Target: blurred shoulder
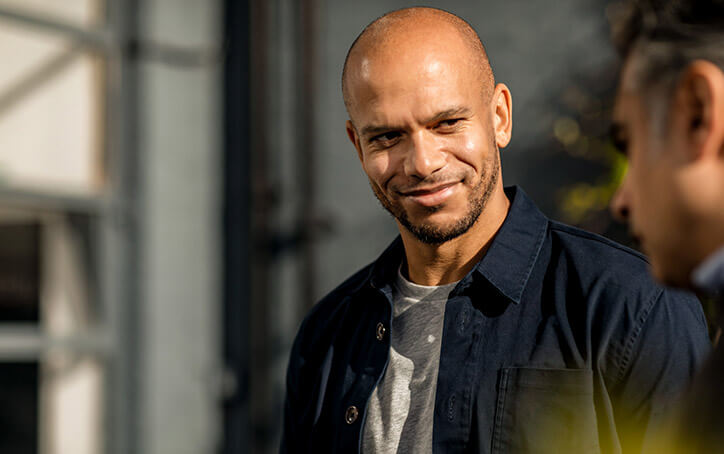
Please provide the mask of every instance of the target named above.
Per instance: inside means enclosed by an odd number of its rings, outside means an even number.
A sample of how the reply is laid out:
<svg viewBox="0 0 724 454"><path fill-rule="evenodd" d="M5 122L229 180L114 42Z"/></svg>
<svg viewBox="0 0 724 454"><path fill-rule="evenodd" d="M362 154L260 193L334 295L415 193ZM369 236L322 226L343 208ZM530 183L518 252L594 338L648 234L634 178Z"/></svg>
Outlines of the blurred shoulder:
<svg viewBox="0 0 724 454"><path fill-rule="evenodd" d="M550 221L550 230L553 243L554 253L561 256L566 260L576 265L576 270L585 275L598 279L605 277L614 279L621 284L628 284L638 286L642 285L653 288L660 289L650 276L647 258L639 252L618 243L600 235L555 221Z"/></svg>
<svg viewBox="0 0 724 454"><path fill-rule="evenodd" d="M661 310L680 315L686 314L694 316L699 322L703 320L703 314L699 300L691 292L666 287L657 282L650 273L648 261L644 255L632 249L599 235L555 221L550 221L550 229L553 245L552 260L559 266L565 267L567 279L573 280L583 293L596 303L597 312L611 316L616 315L630 321L634 327L644 322L653 310Z"/></svg>

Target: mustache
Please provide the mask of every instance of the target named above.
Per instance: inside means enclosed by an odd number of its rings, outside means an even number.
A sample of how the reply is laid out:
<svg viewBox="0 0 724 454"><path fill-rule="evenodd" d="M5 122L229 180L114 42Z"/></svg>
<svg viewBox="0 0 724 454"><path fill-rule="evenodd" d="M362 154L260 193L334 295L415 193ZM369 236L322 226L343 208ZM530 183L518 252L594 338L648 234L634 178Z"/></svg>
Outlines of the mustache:
<svg viewBox="0 0 724 454"><path fill-rule="evenodd" d="M407 193L457 183L466 180L467 175L464 173L449 173L427 177L423 179L418 179L407 183L397 184L391 187L392 190L399 193Z"/></svg>

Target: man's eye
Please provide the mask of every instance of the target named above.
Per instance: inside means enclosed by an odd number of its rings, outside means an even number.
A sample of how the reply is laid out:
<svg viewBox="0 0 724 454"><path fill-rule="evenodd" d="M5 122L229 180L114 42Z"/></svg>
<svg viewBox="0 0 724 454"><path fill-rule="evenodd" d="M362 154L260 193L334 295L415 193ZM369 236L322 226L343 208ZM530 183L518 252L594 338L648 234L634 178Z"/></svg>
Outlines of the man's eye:
<svg viewBox="0 0 724 454"><path fill-rule="evenodd" d="M370 141L371 142L388 142L392 141L396 139L400 136L400 133L396 132L387 132L373 137Z"/></svg>
<svg viewBox="0 0 724 454"><path fill-rule="evenodd" d="M614 137L616 136L612 137L612 142L617 151L618 151L624 155L627 155L627 148L628 144L626 140L620 137Z"/></svg>
<svg viewBox="0 0 724 454"><path fill-rule="evenodd" d="M454 119L450 119L444 120L439 123L438 124L439 127L447 128L456 126L461 120L460 118L456 118Z"/></svg>
<svg viewBox="0 0 724 454"><path fill-rule="evenodd" d="M609 137L615 149L624 155L627 155L627 145L628 147L627 135L623 126L620 124L614 122L611 126L609 133Z"/></svg>

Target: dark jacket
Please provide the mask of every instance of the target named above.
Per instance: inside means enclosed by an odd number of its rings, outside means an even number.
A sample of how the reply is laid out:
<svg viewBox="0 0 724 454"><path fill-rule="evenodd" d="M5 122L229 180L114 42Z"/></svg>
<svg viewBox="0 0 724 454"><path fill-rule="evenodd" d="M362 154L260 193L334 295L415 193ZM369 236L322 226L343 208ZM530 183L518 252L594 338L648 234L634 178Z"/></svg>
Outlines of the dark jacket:
<svg viewBox="0 0 724 454"><path fill-rule="evenodd" d="M485 256L453 290L446 305L433 426L434 452L555 453L639 452L673 398L689 380L710 348L706 324L699 302L691 295L658 287L649 276L645 259L639 254L599 236L548 220L519 188L507 188L512 208ZM388 361L391 314L391 286L404 253L399 237L375 262L355 274L319 302L303 321L293 346L288 369L282 452L358 452L365 419L367 400L384 373Z"/></svg>

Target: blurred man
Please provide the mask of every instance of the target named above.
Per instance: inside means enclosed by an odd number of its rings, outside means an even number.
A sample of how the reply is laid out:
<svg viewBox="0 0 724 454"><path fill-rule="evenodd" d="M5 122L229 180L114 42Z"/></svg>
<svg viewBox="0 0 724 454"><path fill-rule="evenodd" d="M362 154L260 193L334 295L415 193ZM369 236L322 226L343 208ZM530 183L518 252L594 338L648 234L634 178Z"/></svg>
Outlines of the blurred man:
<svg viewBox="0 0 724 454"><path fill-rule="evenodd" d="M724 0L660 1L630 3L627 17L614 23L614 38L625 60L615 107L613 128L614 138L629 158L628 172L612 203L612 211L627 222L651 260L652 273L663 283L693 289L721 300L724 283ZM719 416L724 401L724 355L721 348L717 348L709 364L685 400L687 407L683 410L684 452L724 452L724 424Z"/></svg>
<svg viewBox="0 0 724 454"><path fill-rule="evenodd" d="M511 141L511 93L504 84L496 84L482 43L467 22L451 14L430 8L413 8L390 13L370 24L353 43L343 67L343 93L348 113L347 132L376 197L397 222L401 234L375 262L357 273L320 301L303 322L295 341L289 363L282 452L522 452L551 453L638 452L647 441L649 432L672 398L687 381L709 349L705 321L697 300L688 295L664 290L648 279L645 260L636 253L597 236L548 220L519 187L502 187L499 150Z"/></svg>

